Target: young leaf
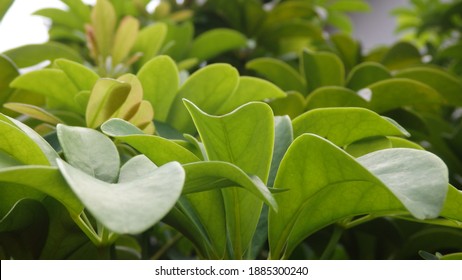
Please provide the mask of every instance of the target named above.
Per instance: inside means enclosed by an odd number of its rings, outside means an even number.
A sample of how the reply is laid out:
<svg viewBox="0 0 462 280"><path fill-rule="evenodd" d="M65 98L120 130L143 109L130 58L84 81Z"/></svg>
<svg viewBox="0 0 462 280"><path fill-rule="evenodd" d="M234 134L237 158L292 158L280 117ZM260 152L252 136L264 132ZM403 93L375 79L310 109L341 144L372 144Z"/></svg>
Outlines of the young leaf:
<svg viewBox="0 0 462 280"><path fill-rule="evenodd" d="M209 31L203 33L195 39L191 47L189 54L189 56L197 58L201 61L205 61L227 51L243 47L246 45L246 39L244 35L234 30L222 28L216 28Z"/></svg>
<svg viewBox="0 0 462 280"><path fill-rule="evenodd" d="M22 114L27 115L33 118L55 125L59 123L63 123L64 122L57 117L43 109L39 107L32 105L28 104L16 103L7 103L3 106L8 109Z"/></svg>
<svg viewBox="0 0 462 280"><path fill-rule="evenodd" d="M112 61L113 65L117 65L122 62L128 55L135 43L136 38L138 33L139 25L139 21L135 18L130 16L126 16L120 23L118 28L115 34L114 43L112 49Z"/></svg>
<svg viewBox="0 0 462 280"><path fill-rule="evenodd" d="M304 80L301 76L296 70L286 63L280 60L272 58L258 58L248 62L246 65L247 69L255 71L285 91L293 90L302 93L306 93L306 88Z"/></svg>
<svg viewBox="0 0 462 280"><path fill-rule="evenodd" d="M38 93L58 102L59 106L69 109L75 112L79 112L80 109L74 99L74 98L78 91L78 89L63 71L55 69L40 69L42 70L33 71L22 75L18 77L11 83L11 87L27 90Z"/></svg>
<svg viewBox="0 0 462 280"><path fill-rule="evenodd" d="M169 56L157 56L144 64L142 68L138 71L137 76L142 85L144 94L144 99L150 102L155 112L154 119L160 121L166 121L171 106L178 90L179 82L179 75L177 67L174 61Z"/></svg>
<svg viewBox="0 0 462 280"><path fill-rule="evenodd" d="M114 43L114 31L116 27L117 20L116 13L113 6L110 1L106 0L98 0L92 11L91 16L91 22L93 29L94 36L99 55L104 59L109 56Z"/></svg>
<svg viewBox="0 0 462 280"><path fill-rule="evenodd" d="M9 98L13 91L9 86L12 81L19 75L19 71L18 70L12 61L2 54L0 54L0 106L2 106Z"/></svg>
<svg viewBox="0 0 462 280"><path fill-rule="evenodd" d="M308 92L310 92L317 88L324 86L343 86L345 71L343 63L335 54L324 52L318 52L316 53L306 50L302 52L301 61L301 71L305 78L308 88Z"/></svg>
<svg viewBox="0 0 462 280"><path fill-rule="evenodd" d="M167 33L167 26L165 23L159 22L146 27L139 32L133 47L133 52L141 52L143 55L139 62L140 65L143 65L158 54L165 40L165 37Z"/></svg>
<svg viewBox="0 0 462 280"><path fill-rule="evenodd" d="M99 77L95 72L81 64L70 60L64 59L56 59L54 62L54 66L59 69L63 71L72 82L79 91L87 90L91 90L99 78Z"/></svg>
<svg viewBox="0 0 462 280"><path fill-rule="evenodd" d="M126 100L130 92L131 88L130 84L112 79L99 79L93 88L88 103L86 111L86 118L87 126L91 128L97 128L105 121L112 117L114 114Z"/></svg>
<svg viewBox="0 0 462 280"><path fill-rule="evenodd" d="M367 109L359 108L323 108L309 111L293 120L294 136L297 137L305 133L311 133L319 135L339 146L343 146L349 144L358 140L375 136L409 136L409 133L397 124L389 119L382 117L375 113Z"/></svg>
<svg viewBox="0 0 462 280"><path fill-rule="evenodd" d="M67 162L73 166L98 179L104 181L111 183L117 181L120 165L120 161L117 149L111 140L96 130L80 127L72 127L59 124L57 127L57 132L58 138L65 155Z"/></svg>
<svg viewBox="0 0 462 280"><path fill-rule="evenodd" d="M63 161L59 160L58 165L64 177L72 189L81 200L85 206L95 217L99 221L109 229L117 233L124 234L137 234L146 230L158 222L166 215L175 204L181 193L185 177L184 171L179 163L173 162L158 168L153 172L150 172L139 177L135 180L122 182L115 184L111 184L97 179L75 168ZM129 170L132 171L139 169L147 170L144 165L149 163L145 161L138 161L135 165L141 165L136 168L130 167ZM131 175L128 177L132 178L135 176Z"/></svg>

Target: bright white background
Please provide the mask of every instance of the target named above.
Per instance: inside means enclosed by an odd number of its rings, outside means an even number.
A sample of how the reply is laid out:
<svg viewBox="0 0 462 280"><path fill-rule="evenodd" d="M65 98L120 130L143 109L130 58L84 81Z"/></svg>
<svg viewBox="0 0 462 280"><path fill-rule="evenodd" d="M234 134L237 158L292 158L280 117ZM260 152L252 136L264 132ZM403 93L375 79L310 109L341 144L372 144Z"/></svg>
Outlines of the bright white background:
<svg viewBox="0 0 462 280"><path fill-rule="evenodd" d="M13 5L0 24L0 53L6 50L26 44L37 43L46 42L48 37L46 25L50 23L44 18L30 15L34 12L42 8L55 7L64 7L64 4L58 0L15 0ZM362 14L355 14L353 18L355 29L354 36L360 40L365 48L368 49L379 44L389 44L398 38L393 33L395 26L395 21L389 14L390 9L399 6L404 6L409 0L368 0L373 8L372 13ZM93 3L97 0L83 0L87 3Z"/></svg>

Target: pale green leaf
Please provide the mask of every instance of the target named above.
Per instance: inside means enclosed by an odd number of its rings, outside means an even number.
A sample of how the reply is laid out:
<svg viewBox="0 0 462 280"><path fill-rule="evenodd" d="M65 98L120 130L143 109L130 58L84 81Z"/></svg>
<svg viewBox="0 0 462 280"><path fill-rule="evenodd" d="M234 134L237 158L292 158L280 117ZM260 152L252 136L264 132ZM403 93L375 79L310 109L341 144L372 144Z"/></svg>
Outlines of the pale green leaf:
<svg viewBox="0 0 462 280"><path fill-rule="evenodd" d="M136 18L129 16L125 16L120 23L118 28L115 34L114 42L112 48L112 61L113 65L117 65L122 62L126 59L131 50L135 43L136 38L138 33L139 26L139 22Z"/></svg>
<svg viewBox="0 0 462 280"><path fill-rule="evenodd" d="M101 133L92 129L80 127L73 127L60 124L57 127L57 135L65 156L68 163L86 173L100 180L111 183L117 181L120 165L119 155L117 149L112 141L107 137Z"/></svg>
<svg viewBox="0 0 462 280"><path fill-rule="evenodd" d="M98 0L92 10L91 17L91 22L93 30L93 34L96 44L97 50L99 55L104 59L109 56L113 46L114 40L114 32L116 28L117 20L117 16L114 8L110 1L106 0Z"/></svg>
<svg viewBox="0 0 462 280"><path fill-rule="evenodd" d="M42 108L33 105L18 103L7 103L3 106L8 109L22 114L27 115L33 118L55 125L59 123L63 123L63 121L49 112Z"/></svg>
<svg viewBox="0 0 462 280"><path fill-rule="evenodd" d="M79 91L87 90L91 90L99 78L99 77L95 72L81 64L67 59L56 59L54 62L54 66L59 69L63 71L72 82Z"/></svg>
<svg viewBox="0 0 462 280"><path fill-rule="evenodd" d="M97 179L71 166L63 161L59 161L58 165L64 177L72 189L81 200L85 206L94 216L99 221L109 229L117 233L124 234L137 234L146 230L161 220L173 207L180 196L185 178L185 174L180 164L173 162L160 167L154 171L139 177L135 180L127 181L115 184L111 184ZM133 165L141 165L139 168L131 167L125 172L132 172L140 168L146 170L144 166L148 162L144 161L138 161ZM131 175L128 177L132 178L135 176Z"/></svg>
<svg viewBox="0 0 462 280"><path fill-rule="evenodd" d="M160 51L165 39L167 32L167 24L160 22L148 26L144 28L139 32L133 47L133 52L139 52L143 54L143 55L139 62L140 66L144 64L157 55Z"/></svg>
<svg viewBox="0 0 462 280"><path fill-rule="evenodd" d="M19 72L15 65L9 58L2 54L0 54L0 106L2 106L9 98L13 92L13 89L10 88L10 84L19 74Z"/></svg>

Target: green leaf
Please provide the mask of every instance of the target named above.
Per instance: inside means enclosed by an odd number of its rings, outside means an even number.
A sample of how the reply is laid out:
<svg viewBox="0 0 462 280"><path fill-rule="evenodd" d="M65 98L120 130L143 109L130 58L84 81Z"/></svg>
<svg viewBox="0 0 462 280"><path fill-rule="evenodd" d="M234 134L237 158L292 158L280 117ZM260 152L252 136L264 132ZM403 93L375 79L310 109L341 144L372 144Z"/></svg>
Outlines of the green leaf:
<svg viewBox="0 0 462 280"><path fill-rule="evenodd" d="M298 72L288 64L280 60L272 58L258 58L248 62L246 65L247 69L255 71L285 91L293 90L302 93L306 93L306 88L304 80Z"/></svg>
<svg viewBox="0 0 462 280"><path fill-rule="evenodd" d="M301 57L301 71L305 77L308 88L308 92L310 92L317 88L324 86L343 86L345 71L342 61L334 54L326 52L319 52L315 53L308 50L304 50Z"/></svg>
<svg viewBox="0 0 462 280"><path fill-rule="evenodd" d="M16 64L18 68L23 68L35 65L39 63L47 60L54 61L55 59L62 58L81 63L84 61L79 54L73 49L68 46L59 43L53 42L49 42L42 44L34 44L22 46L17 48L6 51L4 54L12 60Z"/></svg>
<svg viewBox="0 0 462 280"><path fill-rule="evenodd" d="M268 102L273 111L275 116L279 116L288 115L292 119L294 119L305 111L305 98L301 93L293 91L288 91L286 97L282 98L275 99Z"/></svg>
<svg viewBox="0 0 462 280"><path fill-rule="evenodd" d="M68 77L63 71L55 69L42 69L37 71L29 72L18 77L11 83L11 87L27 90L43 95L59 103L59 107L64 107L78 113L80 109L74 100L74 96L77 94L78 90Z"/></svg>
<svg viewBox="0 0 462 280"><path fill-rule="evenodd" d="M423 67L417 67L404 70L394 75L399 78L406 78L418 81L427 85L433 88L438 91L440 95L444 98L446 104L453 106L462 106L462 83L457 77L453 76L447 72L437 68Z"/></svg>
<svg viewBox="0 0 462 280"><path fill-rule="evenodd" d="M74 194L70 188L68 188L66 183L57 168L53 167L39 166L22 166L18 167L13 167L0 170L0 182L5 183L19 185L34 189L50 196L62 203L70 212L74 216L78 216L83 210L83 206L78 198Z"/></svg>
<svg viewBox="0 0 462 280"><path fill-rule="evenodd" d="M196 104L208 112L215 113L236 89L239 82L239 74L237 70L228 64L212 64L197 71L189 77L179 90L173 102L168 118L168 123L178 130L185 133L192 134L195 132L194 124L190 116L183 103L183 99L187 99Z"/></svg>
<svg viewBox="0 0 462 280"><path fill-rule="evenodd" d="M392 148L393 146L391 141L387 137L383 136L379 136L375 137L367 138L359 140L350 144L345 147L345 151L351 155L355 157L359 157L370 153L379 150Z"/></svg>
<svg viewBox="0 0 462 280"><path fill-rule="evenodd" d="M357 65L361 58L361 49L360 44L351 37L345 34L339 33L332 35L330 39L334 45L337 52L344 64L347 72L351 69L356 65Z"/></svg>
<svg viewBox="0 0 462 280"><path fill-rule="evenodd" d="M171 107L179 87L179 75L177 67L174 61L169 56L165 56L158 56L145 63L142 68L138 71L137 75L143 87L144 95L144 99L150 102L155 112L154 119L160 121L166 121Z"/></svg>
<svg viewBox="0 0 462 280"><path fill-rule="evenodd" d="M42 217L47 215L47 214L41 203L36 200L32 199L21 199L16 203L6 215L0 218L0 232L12 232L21 230L26 228L36 220L42 222Z"/></svg>
<svg viewBox="0 0 462 280"><path fill-rule="evenodd" d="M197 58L201 61L205 61L214 57L224 52L244 47L247 41L244 35L234 30L223 28L216 28L205 32L198 36L193 42L188 56Z"/></svg>
<svg viewBox="0 0 462 280"><path fill-rule="evenodd" d="M167 24L160 22L148 26L144 28L139 32L133 47L133 52L141 52L143 55L139 61L139 65L143 65L158 54L165 40L167 32Z"/></svg>
<svg viewBox="0 0 462 280"><path fill-rule="evenodd" d="M109 229L117 233L124 234L137 234L146 230L158 222L170 211L180 196L185 178L184 171L179 163L173 162L158 168L153 172L139 175L135 180L122 182L115 184L111 184L98 180L83 172L60 160L58 165L64 177L78 197L80 198L88 210L105 226ZM138 161L135 163L131 163L131 167L127 168L125 172L135 172L140 169L143 170L150 170L146 167L147 161ZM132 175L125 175L123 176L133 178L136 176Z"/></svg>
<svg viewBox="0 0 462 280"><path fill-rule="evenodd" d="M57 135L65 156L68 163L86 173L100 180L111 183L117 181L120 165L120 161L118 151L114 144L109 138L97 131L92 129L80 127L73 127L60 124L57 127Z"/></svg>
<svg viewBox="0 0 462 280"><path fill-rule="evenodd" d="M70 60L64 59L56 59L54 62L54 66L59 69L63 71L72 82L79 91L87 90L91 90L99 78L99 77L95 72L81 64Z"/></svg>
<svg viewBox="0 0 462 280"><path fill-rule="evenodd" d="M19 74L19 72L14 63L7 57L2 54L0 54L0 106L2 106L9 98L13 92L13 89L10 88L10 84Z"/></svg>
<svg viewBox="0 0 462 280"><path fill-rule="evenodd" d="M13 4L14 0L5 0L0 3L0 23L1 21L8 10L12 4Z"/></svg>
<svg viewBox="0 0 462 280"><path fill-rule="evenodd" d="M183 166L186 172L186 179L183 194L206 191L212 189L230 187L242 187L269 205L273 210L277 211L277 205L271 193L264 183L257 176L249 176L240 169L231 163L218 161L209 161L203 162L188 163Z"/></svg>
<svg viewBox="0 0 462 280"><path fill-rule="evenodd" d="M328 9L336 10L344 12L369 12L370 8L369 4L360 0L341 0L343 1L339 1L335 2L328 6L330 8Z"/></svg>
<svg viewBox="0 0 462 280"><path fill-rule="evenodd" d="M376 82L392 78L391 74L389 72L385 67L380 64L373 62L364 62L354 67L348 76L346 86L351 89L357 91L366 87Z"/></svg>
<svg viewBox="0 0 462 280"><path fill-rule="evenodd" d="M370 214L377 215L406 213L406 209L393 193L398 194L401 198L409 193L411 199L421 200L423 208L414 209L414 201L406 201L406 206L420 218L430 216L438 215L438 206L446 191L447 182L444 177L444 164L431 153L414 150L385 150L374 153L369 159L375 158L370 167L373 171L380 169L381 164L388 166L391 173L382 177L382 173L376 172L382 178L377 178L364 167L350 156L321 137L310 134L304 134L295 140L287 152L282 162L276 178L275 188L288 188L289 190L276 196L278 206L284 210L277 213L270 212L269 225L270 259L288 258L296 246L309 235L330 224L348 219L358 215ZM399 177L401 172L407 172L407 188L401 190L401 184L395 180L387 180L395 175ZM437 186L435 192L425 181L429 178L434 178L429 180ZM430 169L418 169L423 165L427 165ZM387 186L381 180L386 179ZM386 161L390 158L394 159L390 162ZM407 165L403 171L402 165Z"/></svg>
<svg viewBox="0 0 462 280"><path fill-rule="evenodd" d="M131 124L125 121L118 119L113 119L108 121L101 126L102 131L108 135L124 142L128 144L142 153L157 165L162 165L171 161L177 161L183 164L192 162L199 161L198 157L188 150L172 141L158 136L148 135L142 135L142 132Z"/></svg>
<svg viewBox="0 0 462 280"><path fill-rule="evenodd" d="M449 219L450 224L456 224L460 227L462 224L462 215L460 211L462 203L462 191L459 190L452 186L449 186L447 195L446 200L444 203L443 208L440 214L443 218Z"/></svg>
<svg viewBox="0 0 462 280"><path fill-rule="evenodd" d="M280 165L282 159L290 145L294 140L292 123L288 116L278 116L274 118L275 126L275 139L271 164L270 172L268 180L268 186L273 188L275 178Z"/></svg>
<svg viewBox="0 0 462 280"><path fill-rule="evenodd" d="M33 15L47 17L52 20L53 24L57 25L61 25L72 29L83 30L84 25L84 21L83 23L78 16L71 12L56 8L45 8L34 12Z"/></svg>
<svg viewBox="0 0 462 280"><path fill-rule="evenodd" d="M18 103L7 103L3 106L8 109L22 114L27 115L36 119L55 125L59 123L63 123L64 122L57 117L43 109L39 107L33 105Z"/></svg>
<svg viewBox="0 0 462 280"><path fill-rule="evenodd" d="M420 64L421 64L421 56L418 50L415 46L410 43L406 42L399 42L390 48L382 59L381 63L385 66L390 70L397 70L402 69Z"/></svg>
<svg viewBox="0 0 462 280"><path fill-rule="evenodd" d="M112 117L114 114L126 100L131 90L131 85L127 83L111 79L99 79L93 88L88 103L86 111L86 118L87 126L91 128L97 128L105 121Z"/></svg>
<svg viewBox="0 0 462 280"><path fill-rule="evenodd" d="M381 113L405 106L412 106L417 109L424 105L423 109L427 110L427 107L437 106L442 103L442 99L438 92L426 84L413 80L402 78L396 78L388 80L382 81L370 85L369 88L372 94L368 107L378 113Z"/></svg>
<svg viewBox="0 0 462 280"><path fill-rule="evenodd" d="M448 190L448 171L443 161L435 155L427 151L401 148L396 148L377 151L358 158L358 162L383 182L400 201L413 216L419 219L430 219L438 217L445 201Z"/></svg>
<svg viewBox="0 0 462 280"><path fill-rule="evenodd" d="M117 16L114 8L110 1L106 0L98 0L92 10L91 17L91 22L93 30L93 34L99 55L100 55L99 59L102 58L104 59L109 56L113 46L114 32L116 27L117 21Z"/></svg>
<svg viewBox="0 0 462 280"><path fill-rule="evenodd" d="M2 137L0 137L0 150L8 154L13 157L18 161L26 165L50 165L47 158L43 152L37 144L20 129L16 126L12 124L2 121L0 121L0 130Z"/></svg>
<svg viewBox="0 0 462 280"><path fill-rule="evenodd" d="M308 110L319 108L332 107L368 107L367 102L350 89L336 86L325 86L317 89L310 93L306 100L306 105L305 109Z"/></svg>
<svg viewBox="0 0 462 280"><path fill-rule="evenodd" d="M114 43L112 50L112 61L113 65L117 65L125 60L135 43L136 38L138 33L139 26L139 22L136 18L129 16L125 16L120 23L118 28L115 34Z"/></svg>
<svg viewBox="0 0 462 280"><path fill-rule="evenodd" d="M90 7L88 6L83 2L79 0L60 0L64 3L69 7L72 12L78 16L81 20L82 21L86 23L90 22L90 16L91 14Z"/></svg>
<svg viewBox="0 0 462 280"><path fill-rule="evenodd" d="M236 165L248 174L257 175L265 184L269 174L274 143L274 121L271 109L266 103L252 102L242 106L229 114L219 117L206 114L190 101L185 100L185 104L193 119L203 143L209 160L226 161ZM226 223L233 250L234 256L238 258L242 257L245 250L249 245L256 228L262 207L262 202L246 191L233 188L222 190L226 212Z"/></svg>
<svg viewBox="0 0 462 280"><path fill-rule="evenodd" d="M297 137L305 133L311 133L319 135L339 146L343 146L362 139L377 136L409 136L409 133L392 120L381 116L367 109L359 108L323 108L309 111L293 120L292 124L294 131L294 136Z"/></svg>
<svg viewBox="0 0 462 280"><path fill-rule="evenodd" d="M194 26L189 20L181 24L167 23L167 31L165 36L163 48L164 48L163 54L170 56L174 61L180 61L185 58L185 55L192 41L194 34Z"/></svg>
<svg viewBox="0 0 462 280"><path fill-rule="evenodd" d="M216 112L219 115L228 113L242 105L252 101L258 101L269 100L277 98L282 98L287 95L283 91L273 84L267 81L258 78L250 77L240 77L238 87L228 98Z"/></svg>

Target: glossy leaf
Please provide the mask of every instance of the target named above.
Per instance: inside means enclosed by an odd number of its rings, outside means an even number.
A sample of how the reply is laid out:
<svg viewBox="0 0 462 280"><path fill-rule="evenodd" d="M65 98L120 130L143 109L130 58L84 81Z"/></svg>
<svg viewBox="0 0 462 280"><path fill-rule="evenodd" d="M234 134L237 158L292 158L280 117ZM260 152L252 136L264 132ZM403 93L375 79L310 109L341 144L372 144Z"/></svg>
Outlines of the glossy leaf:
<svg viewBox="0 0 462 280"><path fill-rule="evenodd" d="M333 107L361 107L365 108L368 106L367 102L350 89L336 86L328 86L319 88L310 93L306 100L306 109L309 110L318 108Z"/></svg>
<svg viewBox="0 0 462 280"><path fill-rule="evenodd" d="M7 103L3 106L8 109L22 114L27 115L36 119L55 125L59 123L63 123L64 122L57 117L43 109L39 107L33 105L18 103Z"/></svg>
<svg viewBox="0 0 462 280"><path fill-rule="evenodd" d="M93 88L88 103L86 111L86 121L89 128L97 128L105 121L112 117L115 113L125 101L130 92L131 88L130 84L111 79L99 79Z"/></svg>
<svg viewBox="0 0 462 280"><path fill-rule="evenodd" d="M179 90L173 102L168 118L168 123L181 132L192 134L195 132L194 124L190 116L183 103L183 99L187 99L196 104L208 112L215 113L236 89L239 81L239 75L237 70L229 65L225 64L212 64L197 71L189 77Z"/></svg>
<svg viewBox="0 0 462 280"><path fill-rule="evenodd" d="M195 105L189 101L185 100L185 104L193 118L206 151L209 160L227 161L241 168L246 173L258 176L263 182L267 182L271 161L274 142L274 122L272 112L269 106L263 103L252 102L242 106L230 113L221 117L208 115L202 111ZM223 195L226 212L226 223L235 256L240 258L251 240L261 212L262 203L247 191L235 189L223 189Z"/></svg>
<svg viewBox="0 0 462 280"><path fill-rule="evenodd" d="M37 144L21 130L14 125L0 120L0 130L2 137L0 137L0 146L2 150L10 155L23 164L34 165L50 165L49 161L43 152Z"/></svg>
<svg viewBox="0 0 462 280"><path fill-rule="evenodd" d="M50 42L42 44L34 44L22 46L17 48L6 51L4 54L12 60L16 64L18 68L23 68L35 65L42 62L47 60L54 61L55 59L62 58L81 63L83 60L79 54L74 50L68 46L53 42Z"/></svg>
<svg viewBox="0 0 462 280"><path fill-rule="evenodd" d="M243 47L246 45L246 40L245 36L238 32L234 30L222 28L216 28L209 31L203 33L196 38L192 44L189 56L197 58L201 61L205 61L227 51Z"/></svg>
<svg viewBox="0 0 462 280"><path fill-rule="evenodd" d="M0 182L24 186L46 194L54 198L65 206L73 216L78 216L83 210L83 206L78 198L74 194L70 188L68 188L66 183L57 168L44 166L21 166L19 167L13 167L0 170ZM25 194L29 192L24 191Z"/></svg>
<svg viewBox="0 0 462 280"><path fill-rule="evenodd" d="M359 90L365 88L373 83L388 79L392 77L388 70L380 64L373 62L364 62L354 67L348 76L347 81L347 87L353 90Z"/></svg>
<svg viewBox="0 0 462 280"><path fill-rule="evenodd" d="M27 90L38 93L58 102L60 107L64 107L73 111L79 111L79 108L74 101L74 97L78 90L76 87L63 71L55 69L43 69L24 74L18 77L11 83L11 87Z"/></svg>
<svg viewBox="0 0 462 280"><path fill-rule="evenodd" d="M117 149L111 140L96 130L80 127L69 127L61 124L57 126L57 132L58 138L68 163L86 173L100 180L111 183L117 181L120 165L120 161Z"/></svg>
<svg viewBox="0 0 462 280"><path fill-rule="evenodd" d="M92 10L91 17L91 22L93 30L93 34L100 57L98 55L98 59L102 58L104 59L109 56L114 43L113 39L114 33L116 26L117 20L116 13L113 6L110 1L106 0L98 0L96 4Z"/></svg>
<svg viewBox="0 0 462 280"><path fill-rule="evenodd" d="M115 34L114 41L112 49L112 61L113 65L117 65L122 62L128 55L132 48L135 43L136 38L138 33L139 25L139 21L133 17L127 16L121 21L117 30Z"/></svg>
<svg viewBox="0 0 462 280"><path fill-rule="evenodd" d="M159 23L153 24L141 30L140 31L133 47L133 52L141 52L143 55L139 62L142 65L151 59L158 54L164 42L167 31L167 24L159 22Z"/></svg>
<svg viewBox="0 0 462 280"><path fill-rule="evenodd" d="M344 83L345 70L342 62L337 56L331 53L323 52L318 52L316 53L306 50L302 52L301 61L301 70L306 80L309 92L310 92L317 88L324 86L342 86Z"/></svg>
<svg viewBox="0 0 462 280"><path fill-rule="evenodd" d="M306 92L306 88L304 80L296 70L286 63L280 60L272 58L258 58L253 60L252 60L246 64L246 68L255 71L285 91L292 90L302 93Z"/></svg>
<svg viewBox="0 0 462 280"><path fill-rule="evenodd" d="M64 59L56 59L54 62L54 66L59 69L63 71L72 82L79 91L87 90L91 90L99 78L99 77L95 72L81 64L70 60Z"/></svg>
<svg viewBox="0 0 462 280"><path fill-rule="evenodd" d="M144 99L150 102L155 112L154 119L160 121L166 121L171 107L179 86L179 75L177 67L174 61L169 56L157 56L142 66L137 75L143 87Z"/></svg>
<svg viewBox="0 0 462 280"><path fill-rule="evenodd" d="M321 137L310 134L305 134L295 140L284 157L275 182L275 188L290 188L287 192L281 193L276 197L279 207L286 210L278 213L270 212L269 223L269 238L271 253L270 257L274 259L289 257L295 247L306 237L329 224L359 215L370 214L380 215L393 213L400 214L406 211L406 207L419 218L432 217L439 215L438 207L446 192L447 181L444 175L445 165L431 153L414 150L403 150L399 151L385 150L374 153L370 158L374 158L373 162L369 167L373 170L383 164L389 165L379 157L392 157L388 176L398 175L402 172L409 172L410 180L414 180L411 188L402 190L398 181L376 177L350 156ZM404 199L405 207L392 193L404 197L408 191L412 199L416 199L425 205L425 209L431 209L429 213L422 209L415 209L413 203ZM435 178L436 190L419 178ZM414 168L425 164L431 170ZM406 165L406 169L402 170L402 164ZM380 180L385 179L387 186Z"/></svg>
<svg viewBox="0 0 462 280"><path fill-rule="evenodd" d="M409 133L396 123L390 119L385 118L367 109L359 108L325 108L321 109L315 109L307 112L293 120L294 136L297 137L305 133L311 133L319 135L339 146L343 146L362 139L377 136L409 136Z"/></svg>
<svg viewBox="0 0 462 280"><path fill-rule="evenodd" d="M128 144L142 153L157 165L162 165L171 161L177 161L183 164L192 162L199 161L198 157L188 150L172 141L158 136L148 135L144 135L140 130L129 123L122 120L113 119L108 121L101 126L102 131L108 135L116 138Z"/></svg>
<svg viewBox="0 0 462 280"><path fill-rule="evenodd" d="M19 72L14 63L7 57L2 54L0 54L0 106L4 104L9 98L13 92L13 88L12 90L9 85L19 74Z"/></svg>
<svg viewBox="0 0 462 280"><path fill-rule="evenodd" d="M419 106L436 106L442 103L442 99L436 90L420 82L408 79L400 78L396 78L391 80L387 80L375 83L369 86L369 89L373 92L368 107L378 113L382 113L394 109L405 106L412 106L415 108L419 108Z"/></svg>
<svg viewBox="0 0 462 280"><path fill-rule="evenodd" d="M228 113L242 105L252 101L270 100L278 98L282 98L286 96L286 95L283 91L273 84L269 82L262 79L251 77L239 77L239 83L236 89L216 112L219 115Z"/></svg>
<svg viewBox="0 0 462 280"><path fill-rule="evenodd" d="M64 177L72 189L81 200L87 209L105 226L109 229L117 233L137 234L143 232L156 223L167 214L174 205L179 197L183 186L185 176L184 171L180 164L173 162L158 168L153 172L149 172L144 174L140 174L136 180L126 181L115 184L111 184L97 179L75 168L63 161L58 161L58 165ZM145 165L147 161L138 161L130 167L126 169L126 172L136 172L139 170L149 170ZM131 178L136 177L133 175L123 175Z"/></svg>
<svg viewBox="0 0 462 280"><path fill-rule="evenodd" d="M451 106L462 106L462 82L454 76L442 70L437 68L423 67L417 67L404 70L396 74L396 77L402 78L406 78L418 81L427 85L437 90L439 94L443 97L446 103Z"/></svg>

